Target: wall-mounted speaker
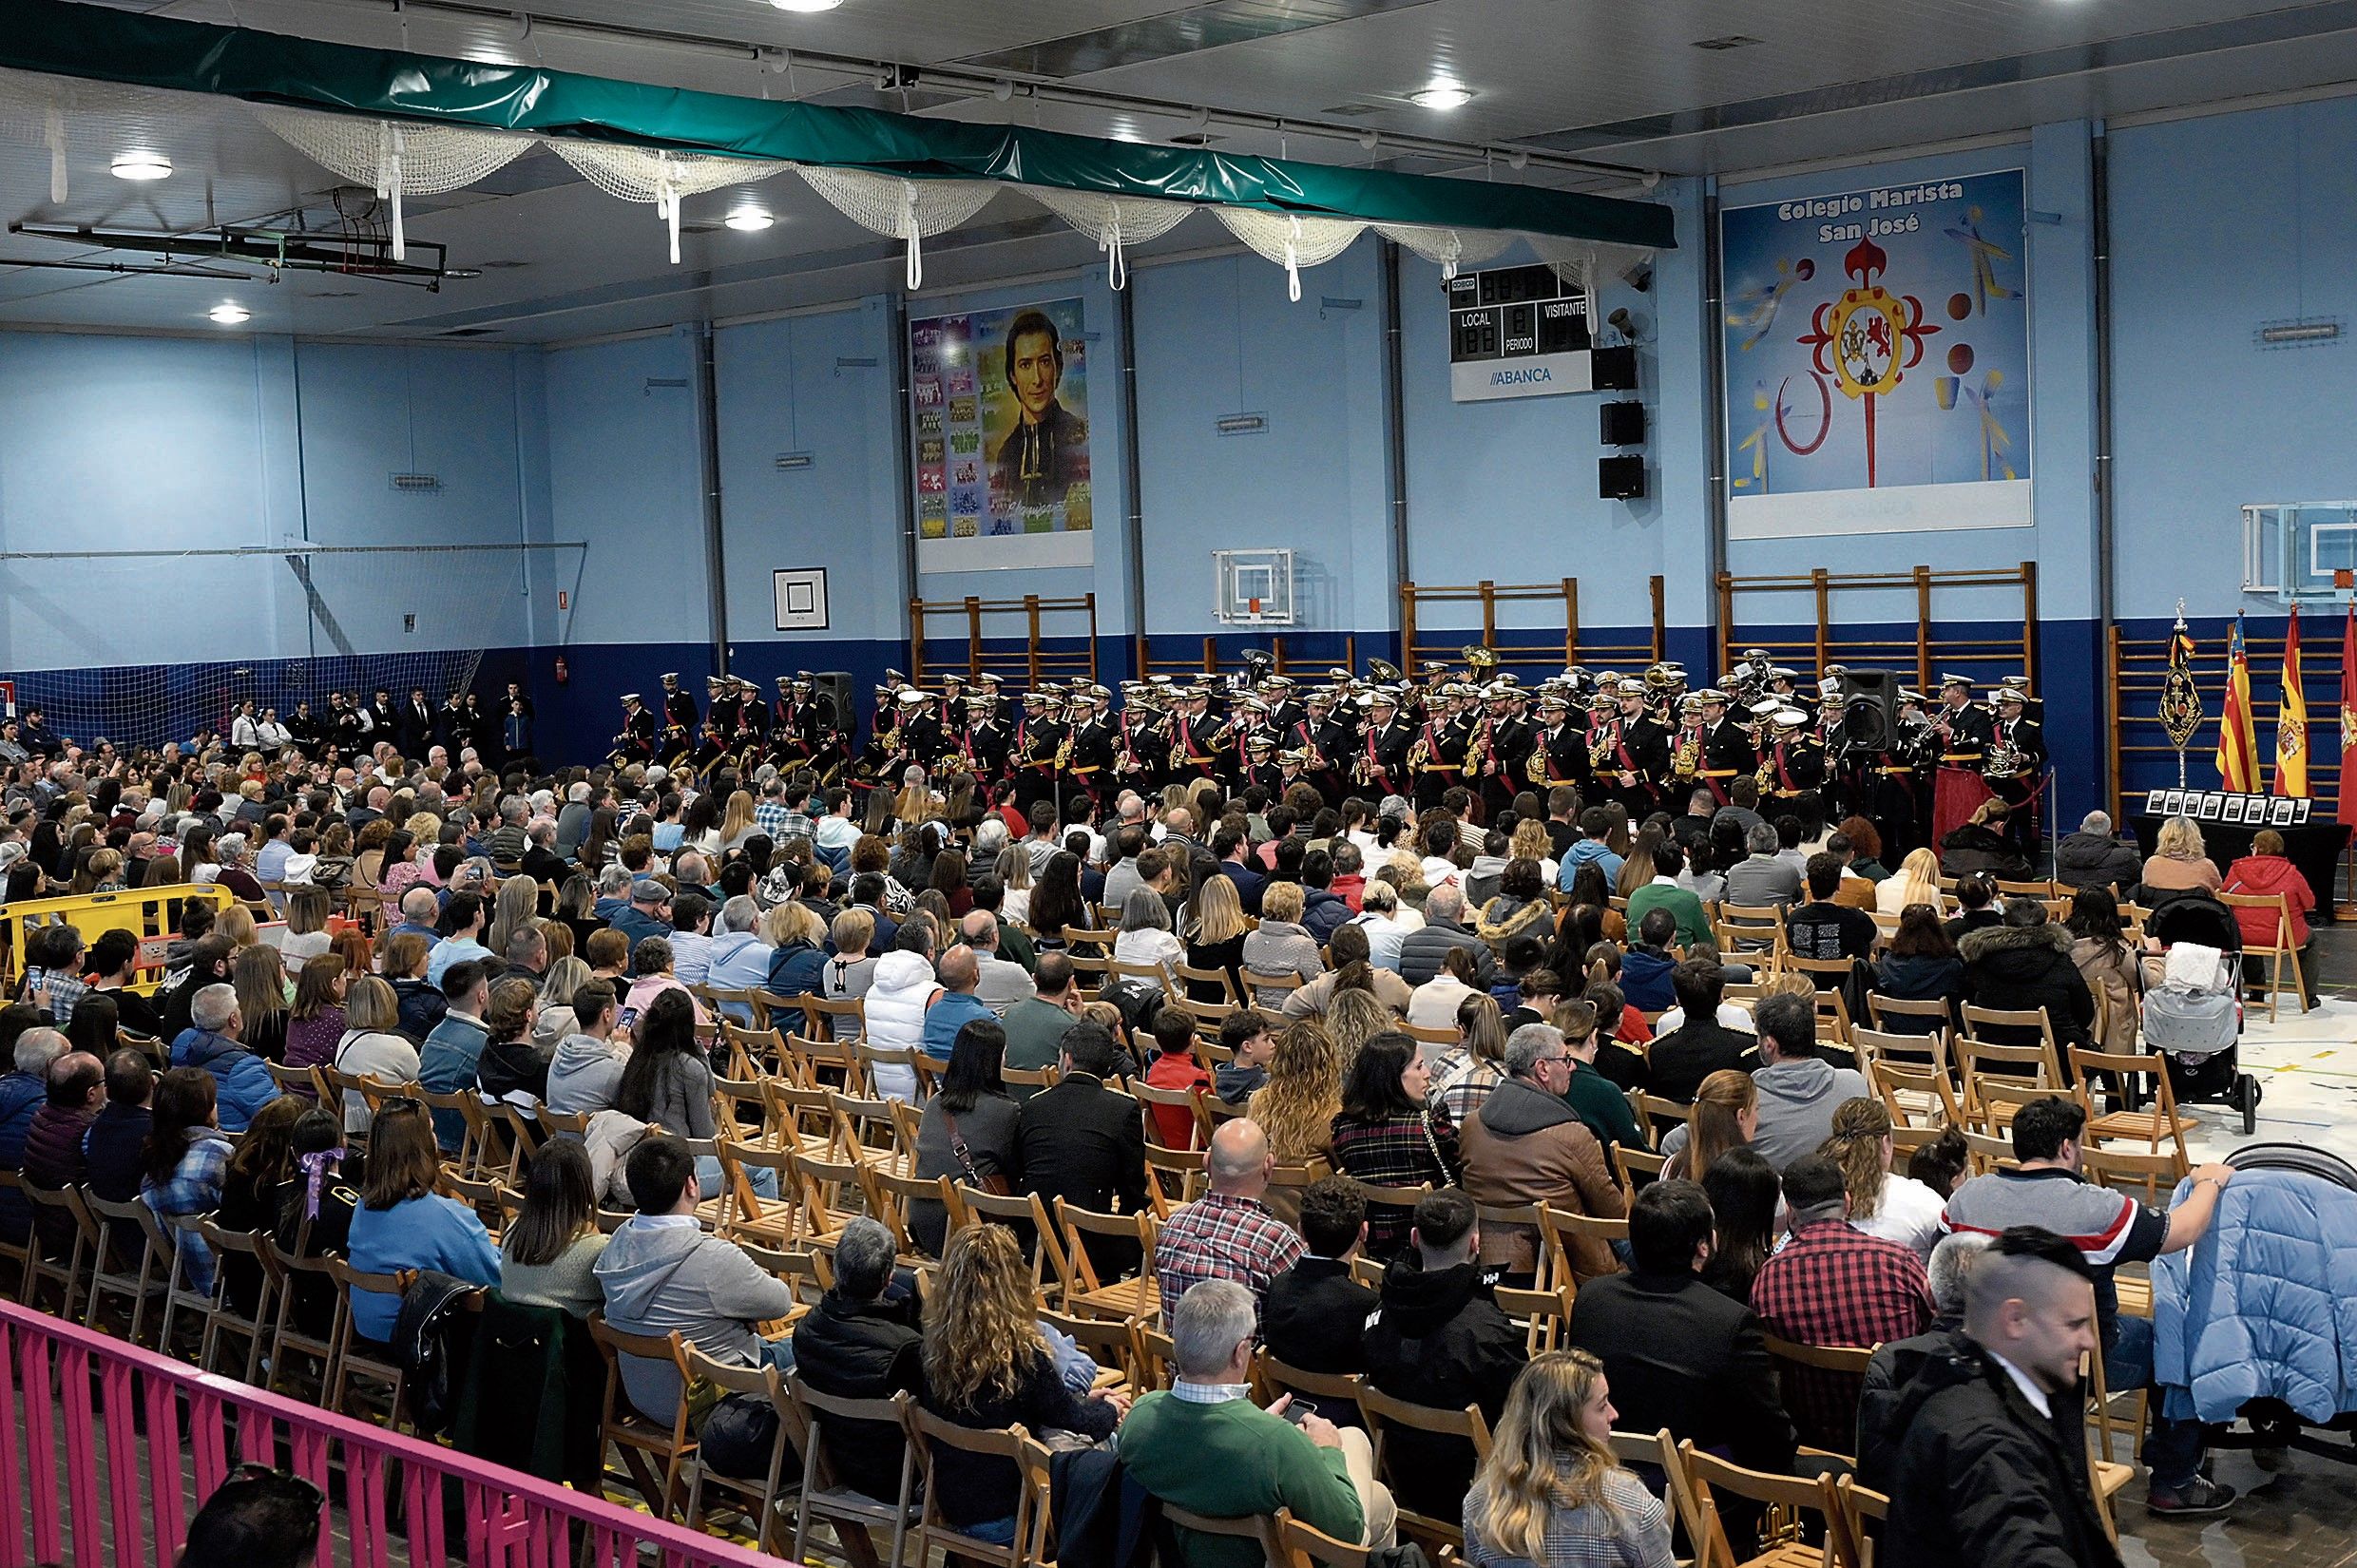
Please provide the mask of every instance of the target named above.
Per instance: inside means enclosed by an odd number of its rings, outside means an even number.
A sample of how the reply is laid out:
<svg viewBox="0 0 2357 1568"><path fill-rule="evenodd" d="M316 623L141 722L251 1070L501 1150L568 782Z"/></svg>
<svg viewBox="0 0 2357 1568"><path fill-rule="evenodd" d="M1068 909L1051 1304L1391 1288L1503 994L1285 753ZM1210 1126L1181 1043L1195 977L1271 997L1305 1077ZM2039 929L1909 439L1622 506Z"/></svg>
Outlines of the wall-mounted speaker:
<svg viewBox="0 0 2357 1568"><path fill-rule="evenodd" d="M1642 455L1603 456L1599 462L1599 477L1600 496L1606 499L1628 500L1642 499L1646 492L1646 464Z"/></svg>
<svg viewBox="0 0 2357 1568"><path fill-rule="evenodd" d="M1607 402L1600 406L1600 444L1612 447L1640 446L1646 442L1646 406L1638 400Z"/></svg>
<svg viewBox="0 0 2357 1568"><path fill-rule="evenodd" d="M1633 346L1598 347L1592 351L1592 380L1594 388L1600 391L1633 391L1638 389L1637 353Z"/></svg>

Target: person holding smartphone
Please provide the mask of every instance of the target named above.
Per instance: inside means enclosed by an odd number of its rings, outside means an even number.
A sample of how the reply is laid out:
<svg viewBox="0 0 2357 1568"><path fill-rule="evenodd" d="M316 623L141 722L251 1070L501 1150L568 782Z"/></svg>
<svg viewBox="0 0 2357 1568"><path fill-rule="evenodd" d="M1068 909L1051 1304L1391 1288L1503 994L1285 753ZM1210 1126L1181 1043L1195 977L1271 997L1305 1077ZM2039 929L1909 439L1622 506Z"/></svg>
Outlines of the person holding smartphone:
<svg viewBox="0 0 2357 1568"><path fill-rule="evenodd" d="M1225 1520L1271 1514L1281 1508L1336 1539L1381 1549L1395 1544L1397 1510L1388 1488L1374 1479L1371 1447L1363 1430L1343 1429L1288 1395L1263 1410L1251 1404L1249 1376L1255 1340L1255 1304L1251 1291L1231 1280L1214 1278L1189 1287L1171 1313L1177 1378L1171 1390L1149 1393L1138 1402L1121 1427L1121 1450L1124 1470L1159 1500L1199 1515ZM1180 1532L1181 1554L1194 1568L1258 1568L1263 1553L1254 1540Z"/></svg>

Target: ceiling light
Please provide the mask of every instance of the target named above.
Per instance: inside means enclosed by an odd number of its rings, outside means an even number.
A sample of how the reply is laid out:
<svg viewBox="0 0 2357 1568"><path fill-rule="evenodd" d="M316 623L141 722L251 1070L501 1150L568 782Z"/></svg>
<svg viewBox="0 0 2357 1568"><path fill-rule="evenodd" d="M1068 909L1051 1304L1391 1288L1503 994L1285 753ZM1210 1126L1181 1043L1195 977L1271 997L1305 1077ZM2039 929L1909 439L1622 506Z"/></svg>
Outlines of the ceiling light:
<svg viewBox="0 0 2357 1568"><path fill-rule="evenodd" d="M773 215L760 207L746 206L731 211L723 220L724 227L740 232L759 232L772 226L775 220Z"/></svg>
<svg viewBox="0 0 2357 1568"><path fill-rule="evenodd" d="M1410 95L1410 101L1419 106L1441 111L1452 110L1465 105L1474 96L1470 89L1453 82L1435 81L1432 85Z"/></svg>
<svg viewBox="0 0 2357 1568"><path fill-rule="evenodd" d="M136 182L159 181L169 177L174 168L168 158L153 153L134 152L116 157L111 163L111 171L117 178Z"/></svg>
<svg viewBox="0 0 2357 1568"><path fill-rule="evenodd" d="M769 0L776 9L792 12L804 13L814 13L832 10L841 4L843 0Z"/></svg>
<svg viewBox="0 0 2357 1568"><path fill-rule="evenodd" d="M209 319L219 325L231 326L241 324L250 319L251 313L241 305L230 302L225 302L213 307L208 313Z"/></svg>

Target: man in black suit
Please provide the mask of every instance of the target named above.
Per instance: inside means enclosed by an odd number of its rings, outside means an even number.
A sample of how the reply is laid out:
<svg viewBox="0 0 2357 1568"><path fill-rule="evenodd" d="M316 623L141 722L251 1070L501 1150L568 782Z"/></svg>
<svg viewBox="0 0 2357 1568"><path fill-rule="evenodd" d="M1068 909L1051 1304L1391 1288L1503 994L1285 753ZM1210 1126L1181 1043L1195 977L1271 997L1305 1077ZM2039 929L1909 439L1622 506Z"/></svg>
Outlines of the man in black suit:
<svg viewBox="0 0 2357 1568"><path fill-rule="evenodd" d="M1300 1232L1309 1251L1292 1269L1270 1283L1262 1302L1262 1331L1270 1356L1297 1370L1343 1374L1367 1371L1363 1340L1367 1323L1381 1301L1377 1291L1355 1280L1351 1264L1365 1240L1367 1203L1361 1188L1348 1176L1328 1176L1308 1188L1302 1195Z"/></svg>
<svg viewBox="0 0 2357 1568"><path fill-rule="evenodd" d="M395 741L405 757L421 760L434 740L436 732L436 713L423 687L413 687L395 716Z"/></svg>
<svg viewBox="0 0 2357 1568"><path fill-rule="evenodd" d="M1745 1057L1757 1045L1754 1035L1720 1025L1715 1017L1724 993L1724 973L1719 966L1703 959L1682 961L1672 970L1672 985L1684 1017L1679 1026L1658 1037L1646 1054L1652 1093L1683 1104L1692 1104L1701 1081L1713 1072L1729 1069L1748 1070L1757 1062Z"/></svg>
<svg viewBox="0 0 2357 1568"><path fill-rule="evenodd" d="M1080 1208L1103 1213L1138 1214L1147 1206L1143 1130L1136 1100L1105 1087L1120 1054L1114 1039L1102 1025L1083 1021L1066 1031L1062 1042L1062 1077L1056 1085L1025 1100L1018 1119L1017 1138L1025 1185L1051 1207L1059 1197ZM1091 1235L1087 1242L1088 1257L1102 1283L1138 1272L1141 1262L1140 1248Z"/></svg>
<svg viewBox="0 0 2357 1568"><path fill-rule="evenodd" d="M1591 1278L1577 1292L1566 1343L1602 1361L1622 1431L1652 1432L1663 1429L1748 1467L1774 1473L1789 1472L1796 1448L1794 1426L1781 1403L1757 1320L1747 1307L1700 1281L1696 1272L1710 1254L1715 1216L1697 1183L1658 1180L1639 1193L1629 1216L1635 1272Z"/></svg>

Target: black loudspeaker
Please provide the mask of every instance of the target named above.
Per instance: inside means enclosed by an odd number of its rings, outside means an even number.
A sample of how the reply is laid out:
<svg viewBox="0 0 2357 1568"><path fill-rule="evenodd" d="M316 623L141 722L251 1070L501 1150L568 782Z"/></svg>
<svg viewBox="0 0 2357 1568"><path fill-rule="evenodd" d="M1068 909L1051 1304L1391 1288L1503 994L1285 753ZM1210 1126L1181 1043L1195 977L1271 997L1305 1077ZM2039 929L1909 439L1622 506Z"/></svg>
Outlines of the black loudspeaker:
<svg viewBox="0 0 2357 1568"><path fill-rule="evenodd" d="M1596 391L1635 391L1638 387L1637 352L1633 346L1599 347L1592 351L1592 384Z"/></svg>
<svg viewBox="0 0 2357 1568"><path fill-rule="evenodd" d="M1642 499L1646 492L1646 477L1645 459L1640 455L1603 456L1599 462L1599 477L1600 496L1607 499L1629 500Z"/></svg>
<svg viewBox="0 0 2357 1568"><path fill-rule="evenodd" d="M1646 440L1646 411L1643 402L1629 400L1606 403L1600 406L1600 429L1601 444L1611 447L1642 446Z"/></svg>
<svg viewBox="0 0 2357 1568"><path fill-rule="evenodd" d="M1842 678L1841 697L1844 706L1840 734L1852 745L1863 750L1880 750L1888 747L1897 732L1899 678L1890 671L1875 669L1849 669Z"/></svg>
<svg viewBox="0 0 2357 1568"><path fill-rule="evenodd" d="M856 694L860 688L848 671L815 672L812 678L814 701L823 704L819 711L827 713L830 704L836 723L848 729L856 722Z"/></svg>

